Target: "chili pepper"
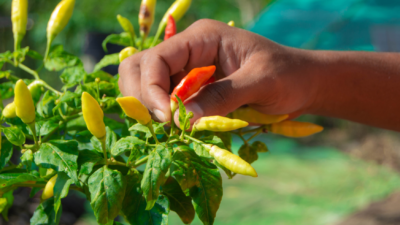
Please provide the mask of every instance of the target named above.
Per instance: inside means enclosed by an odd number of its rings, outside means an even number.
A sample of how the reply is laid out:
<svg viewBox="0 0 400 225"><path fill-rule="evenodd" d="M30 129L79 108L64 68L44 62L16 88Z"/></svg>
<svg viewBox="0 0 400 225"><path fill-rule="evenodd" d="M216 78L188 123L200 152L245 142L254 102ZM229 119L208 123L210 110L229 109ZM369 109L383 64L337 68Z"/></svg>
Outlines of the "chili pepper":
<svg viewBox="0 0 400 225"><path fill-rule="evenodd" d="M35 108L31 93L25 83L20 79L17 82L14 89L14 96L15 94L14 100L16 112L16 114L25 124L29 124L35 121Z"/></svg>
<svg viewBox="0 0 400 225"><path fill-rule="evenodd" d="M136 38L136 37L133 25L132 24L127 18L120 16L122 15L117 15L117 19L119 22L124 31L130 34L131 38L131 44L132 46L134 42Z"/></svg>
<svg viewBox="0 0 400 225"><path fill-rule="evenodd" d="M267 127L267 130L273 133L283 135L289 137L305 137L322 131L324 127L311 123L305 122L291 121L287 120L281 122L272 124Z"/></svg>
<svg viewBox="0 0 400 225"><path fill-rule="evenodd" d="M2 114L5 118L13 118L17 116L16 113L15 107L15 103L13 102L11 103L10 103L3 109Z"/></svg>
<svg viewBox="0 0 400 225"><path fill-rule="evenodd" d="M232 113L232 118L236 119L240 119L246 121L250 123L261 124L267 125L268 124L277 123L284 120L288 118L288 115L272 115L264 114L250 107L242 107L244 108L239 108L233 112Z"/></svg>
<svg viewBox="0 0 400 225"><path fill-rule="evenodd" d="M199 119L194 123L193 128L197 131L201 131L205 130L217 132L223 132L230 131L245 127L249 124L248 123L244 121L237 119L231 119L226 117L218 116L210 116L208 117L203 117Z"/></svg>
<svg viewBox="0 0 400 225"><path fill-rule="evenodd" d="M42 200L45 200L50 198L54 196L54 188L57 178L58 175L55 175L47 182L43 190L41 197Z"/></svg>
<svg viewBox="0 0 400 225"><path fill-rule="evenodd" d="M235 27L235 23L232 19L232 21L229 21L227 24L232 27Z"/></svg>
<svg viewBox="0 0 400 225"><path fill-rule="evenodd" d="M45 61L46 61L50 48L52 42L57 35L64 29L71 17L73 12L75 1L76 0L61 0L52 13L47 26L47 47L45 57Z"/></svg>
<svg viewBox="0 0 400 225"><path fill-rule="evenodd" d="M247 162L238 156L224 149L217 147L219 146L209 144L205 144L204 147L209 150L210 155L221 165L235 173L255 177L259 176L257 174L257 173L253 167Z"/></svg>
<svg viewBox="0 0 400 225"><path fill-rule="evenodd" d="M184 101L199 90L210 78L214 73L216 69L216 68L213 64L212 66L197 68L194 69L189 72L186 77L182 79L180 83L176 86L171 95L171 107L172 111L176 110L177 106L176 102L178 102L175 95L176 95L183 101Z"/></svg>
<svg viewBox="0 0 400 225"><path fill-rule="evenodd" d="M156 4L156 0L142 0L141 7L140 5L139 20L140 30L140 34L142 38L142 44L149 33L152 25L154 21L155 9Z"/></svg>
<svg viewBox="0 0 400 225"><path fill-rule="evenodd" d="M14 37L14 41L15 51L16 51L20 48L20 44L26 32L27 21L28 13L28 0L13 0L12 3L12 13L11 11L12 28Z"/></svg>
<svg viewBox="0 0 400 225"><path fill-rule="evenodd" d="M103 139L106 135L106 131L105 126L103 119L104 118L104 114L101 108L98 103L89 93L83 91L82 96L82 113L88 129L92 134L93 135L99 139Z"/></svg>
<svg viewBox="0 0 400 225"><path fill-rule="evenodd" d="M203 85L204 86L208 85L209 84L214 83L216 80L217 79L213 76L207 80Z"/></svg>
<svg viewBox="0 0 400 225"><path fill-rule="evenodd" d="M127 47L123 49L119 54L119 59L120 63L125 59L134 54L138 51L136 48L132 47Z"/></svg>
<svg viewBox="0 0 400 225"><path fill-rule="evenodd" d="M172 15L169 15L168 17L167 26L166 25L164 40L166 40L170 38L175 35L177 31L176 26L176 24L174 18L173 19Z"/></svg>
<svg viewBox="0 0 400 225"><path fill-rule="evenodd" d="M178 22L188 10L191 4L192 0L176 0L170 7L164 15L159 25L153 42L151 46L154 46L164 30L167 24L168 18L170 14L174 19L176 23L177 22Z"/></svg>
<svg viewBox="0 0 400 225"><path fill-rule="evenodd" d="M119 104L127 116L138 121L139 123L144 125L149 124L150 121L151 123L151 117L148 110L139 100L134 97L130 96L126 96L128 97L120 97L116 99Z"/></svg>

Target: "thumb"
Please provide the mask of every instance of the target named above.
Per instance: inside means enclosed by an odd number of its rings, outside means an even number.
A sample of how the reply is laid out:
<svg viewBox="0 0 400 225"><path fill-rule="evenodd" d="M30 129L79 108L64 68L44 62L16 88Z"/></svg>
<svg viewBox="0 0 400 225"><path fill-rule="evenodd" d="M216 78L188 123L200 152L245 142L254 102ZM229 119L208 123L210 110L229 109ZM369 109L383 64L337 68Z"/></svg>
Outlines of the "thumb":
<svg viewBox="0 0 400 225"><path fill-rule="evenodd" d="M230 75L211 84L206 85L198 92L185 102L186 110L188 112L192 111L194 115L190 122L196 121L199 117L218 115L224 116L245 104L252 102L255 88L250 88L255 85L256 79L248 79L252 77L250 68L248 66L241 68ZM176 124L179 124L178 117L178 111L175 115Z"/></svg>

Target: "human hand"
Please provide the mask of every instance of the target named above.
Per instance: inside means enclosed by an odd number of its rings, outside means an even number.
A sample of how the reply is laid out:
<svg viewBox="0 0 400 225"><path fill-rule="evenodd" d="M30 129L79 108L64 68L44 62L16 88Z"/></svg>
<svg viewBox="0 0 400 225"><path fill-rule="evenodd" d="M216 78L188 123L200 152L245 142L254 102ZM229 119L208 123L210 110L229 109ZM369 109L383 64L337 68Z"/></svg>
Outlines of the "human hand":
<svg viewBox="0 0 400 225"><path fill-rule="evenodd" d="M122 62L119 69L120 78L119 83L120 89L124 96L136 96L161 121L170 121L170 100L169 93L192 68L214 65L218 68L215 74L217 81L204 87L185 102L187 110L193 112L195 116L193 120L203 116L218 115L225 115L246 104L266 114L286 114L306 111L313 101L315 94L315 80L311 73L307 73L309 58L307 51L290 48L282 46L256 34L241 29L230 27L223 23L211 20L200 20L182 32L153 48L131 56Z"/></svg>

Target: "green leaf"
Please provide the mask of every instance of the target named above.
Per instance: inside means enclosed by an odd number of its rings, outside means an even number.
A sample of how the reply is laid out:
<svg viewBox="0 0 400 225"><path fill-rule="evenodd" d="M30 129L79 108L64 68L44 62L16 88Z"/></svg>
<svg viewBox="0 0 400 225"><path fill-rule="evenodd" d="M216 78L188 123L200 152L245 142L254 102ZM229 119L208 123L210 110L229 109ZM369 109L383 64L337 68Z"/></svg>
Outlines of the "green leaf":
<svg viewBox="0 0 400 225"><path fill-rule="evenodd" d="M100 100L100 105L105 113L114 113L121 114L122 112L122 110L120 106L114 97L105 97Z"/></svg>
<svg viewBox="0 0 400 225"><path fill-rule="evenodd" d="M0 187L1 193L4 193L13 189L14 188L12 185L21 183L38 182L43 181L43 179L39 177L39 175L36 171L29 173L21 173L23 170L19 170L19 172L7 171L11 173L4 173L0 174Z"/></svg>
<svg viewBox="0 0 400 225"><path fill-rule="evenodd" d="M41 117L46 118L51 117L54 115L53 112L54 107L56 106L55 101L57 100L57 96L55 96L55 94L49 91L46 91L43 96L41 102L40 100L37 106L37 112Z"/></svg>
<svg viewBox="0 0 400 225"><path fill-rule="evenodd" d="M6 99L10 98L14 96L14 86L15 86L13 82L10 81L6 82L0 83L0 89L1 99Z"/></svg>
<svg viewBox="0 0 400 225"><path fill-rule="evenodd" d="M61 205L61 199L66 197L68 195L70 184L71 186L72 181L67 175L66 173L62 172L60 174L59 172L53 189L54 191L54 210L57 216Z"/></svg>
<svg viewBox="0 0 400 225"><path fill-rule="evenodd" d="M25 168L29 171L31 170L33 159L33 155L32 150L29 150L29 149L25 151L21 157L21 163L27 167Z"/></svg>
<svg viewBox="0 0 400 225"><path fill-rule="evenodd" d="M111 154L115 156L117 156L123 153L128 151L132 151L131 154L133 153L139 157L141 153L140 150L141 149L145 148L145 141L141 140L136 137L132 136L127 137L123 138L117 141L111 150Z"/></svg>
<svg viewBox="0 0 400 225"><path fill-rule="evenodd" d="M159 195L157 200L154 206L151 210L146 210L146 202L144 198L140 189L140 182L141 178L139 174L135 174L131 176L126 176L127 186L124 198L122 205L122 212L126 220L132 225L168 225L169 203L168 198L164 197L163 195Z"/></svg>
<svg viewBox="0 0 400 225"><path fill-rule="evenodd" d="M78 163L79 167L79 175L83 174L90 175L96 163L103 161L104 161L103 155L100 153L95 151L89 150L81 150L83 151L79 151Z"/></svg>
<svg viewBox="0 0 400 225"><path fill-rule="evenodd" d="M104 166L99 169L90 176L88 184L89 189L91 198L91 205L98 222L104 224L115 219L117 217L122 207L122 203L124 198L126 185L123 178L122 174L118 171L112 170Z"/></svg>
<svg viewBox="0 0 400 225"><path fill-rule="evenodd" d="M194 151L187 146L179 146L173 157L173 163L171 167L171 174L178 182L184 192L189 188L189 195L192 197L195 210L198 216L203 223L204 224L213 224L215 216L221 202L223 193L222 192L222 179L218 169L212 164L196 155Z"/></svg>
<svg viewBox="0 0 400 225"><path fill-rule="evenodd" d="M35 211L30 221L30 225L55 225L59 224L62 209L60 207L60 213L56 213L54 210L54 198L50 198L40 204Z"/></svg>
<svg viewBox="0 0 400 225"><path fill-rule="evenodd" d="M104 56L104 58L100 60L100 62L96 64L94 68L94 72L98 71L103 68L110 65L118 65L120 63L119 60L119 53L114 53L116 54L112 54Z"/></svg>
<svg viewBox="0 0 400 225"><path fill-rule="evenodd" d="M4 167L9 161L12 156L13 152L13 147L11 143L9 142L2 142L4 143L0 143L1 144L0 159L0 170L4 168ZM1 136L1 132L0 134Z"/></svg>
<svg viewBox="0 0 400 225"><path fill-rule="evenodd" d="M78 164L77 166L78 150L78 142L71 140L66 141L64 140L52 140L42 144L38 152L35 153L35 163L42 166L44 168L51 168L59 172L66 172L71 179L73 180L76 185L80 185L78 181L77 172Z"/></svg>
<svg viewBox="0 0 400 225"><path fill-rule="evenodd" d="M217 136L213 135L201 138L202 141L208 144L216 145L217 146L223 149L227 149L226 148L223 141ZM208 151L209 150L202 145L203 144L193 143L193 147L198 156L209 158L212 158Z"/></svg>
<svg viewBox="0 0 400 225"><path fill-rule="evenodd" d="M239 150L238 153L241 158L250 164L257 160L258 158L257 149L250 146L247 144L243 144Z"/></svg>
<svg viewBox="0 0 400 225"><path fill-rule="evenodd" d="M13 53L9 52L11 51L5 51L7 52L0 53L0 61L3 62L7 61L8 60L12 60L13 58Z"/></svg>
<svg viewBox="0 0 400 225"><path fill-rule="evenodd" d="M129 131L136 131L141 132L146 134L146 138L148 138L152 137L152 135L147 126L143 125L139 123L137 123L135 124L129 128ZM152 124L154 132L157 134L164 134L164 125L167 123L161 123L153 122Z"/></svg>
<svg viewBox="0 0 400 225"><path fill-rule="evenodd" d="M59 71L68 67L71 67L80 64L82 64L79 58L71 54L64 51L62 45L56 45L51 48L49 56L46 62L45 63L45 68L50 71Z"/></svg>
<svg viewBox="0 0 400 225"><path fill-rule="evenodd" d="M42 60L44 59L42 55L37 52L33 50L29 50L26 54L27 56L33 59L44 61Z"/></svg>
<svg viewBox="0 0 400 225"><path fill-rule="evenodd" d="M22 63L25 59L25 57L28 51L29 51L29 47L25 47L25 48L18 49L17 51L13 52L14 57L17 58L17 61Z"/></svg>
<svg viewBox="0 0 400 225"><path fill-rule="evenodd" d="M0 71L0 80L2 78L6 78L10 76L13 72L14 71L8 70L5 71ZM1 70L1 68L3 64L4 63L0 62L0 70Z"/></svg>
<svg viewBox="0 0 400 225"><path fill-rule="evenodd" d="M72 87L76 85L83 80L86 73L83 64L80 63L76 66L70 67L65 69L61 75L60 78L63 83L67 85L62 88L65 90Z"/></svg>
<svg viewBox="0 0 400 225"><path fill-rule="evenodd" d="M9 127L3 128L3 132L8 140L14 145L19 146L23 145L25 142L26 141L25 136L21 129L17 128L19 127Z"/></svg>
<svg viewBox="0 0 400 225"><path fill-rule="evenodd" d="M114 82L115 78L110 74L104 71L100 70L89 74L85 74L84 79L84 83L95 82L95 79L98 78L102 81L113 82Z"/></svg>
<svg viewBox="0 0 400 225"><path fill-rule="evenodd" d="M43 136L47 135L52 132L59 127L59 123L61 120L62 119L58 116L54 116L56 117L52 117L48 120L42 120L35 123L36 131L38 135L39 133L42 137Z"/></svg>
<svg viewBox="0 0 400 225"><path fill-rule="evenodd" d="M106 148L108 151L112 149L112 148L115 144L117 140L117 136L113 130L112 130L108 127L106 127ZM102 147L102 145L100 141L94 135L90 140L94 148L100 152L103 152Z"/></svg>
<svg viewBox="0 0 400 225"><path fill-rule="evenodd" d="M108 53L107 46L108 43L120 45L128 47L131 43L131 37L128 32L124 32L120 34L114 34L108 35L105 39L102 44L103 50Z"/></svg>
<svg viewBox="0 0 400 225"><path fill-rule="evenodd" d="M183 103L180 98L176 95L175 95L178 101L179 107L179 121L181 130L185 131L187 129L183 126L185 126L185 119L187 115L186 114L186 109Z"/></svg>
<svg viewBox="0 0 400 225"><path fill-rule="evenodd" d="M154 205L159 195L159 190L160 186L164 181L166 172L167 172L171 164L172 155L171 157L172 150L171 147L160 144L154 150L150 152L148 161L144 172L143 177L141 184L141 187L143 191L147 204L146 210L150 210Z"/></svg>
<svg viewBox="0 0 400 225"><path fill-rule="evenodd" d="M264 145L266 144L260 141L256 141L252 143L251 148L252 148L258 152L269 152L269 151L266 145Z"/></svg>
<svg viewBox="0 0 400 225"><path fill-rule="evenodd" d="M192 199L184 194L179 184L176 180L171 177L170 176L162 187L162 194L169 198L170 205L170 209L178 214L184 224L190 224L193 220L195 216L195 212L194 208L192 204Z"/></svg>
<svg viewBox="0 0 400 225"><path fill-rule="evenodd" d="M3 194L3 195L0 199L0 211L4 219L8 222L8 213L9 207L10 209L12 205L14 200L13 191L14 190L11 190L7 192Z"/></svg>
<svg viewBox="0 0 400 225"><path fill-rule="evenodd" d="M230 151L231 151L232 141L232 136L230 132L216 132L215 135L220 138L220 140L224 143L222 144L226 147L223 149L226 149Z"/></svg>

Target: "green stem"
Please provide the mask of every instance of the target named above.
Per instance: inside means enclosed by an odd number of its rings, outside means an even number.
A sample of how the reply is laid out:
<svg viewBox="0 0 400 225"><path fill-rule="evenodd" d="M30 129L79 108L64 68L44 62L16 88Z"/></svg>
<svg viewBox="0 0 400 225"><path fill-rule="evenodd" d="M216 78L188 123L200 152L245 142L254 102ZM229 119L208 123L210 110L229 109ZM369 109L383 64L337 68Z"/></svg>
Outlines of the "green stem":
<svg viewBox="0 0 400 225"><path fill-rule="evenodd" d="M101 143L104 157L106 166L107 167L109 163L108 160L106 146L106 137L104 137L98 140L101 142Z"/></svg>
<svg viewBox="0 0 400 225"><path fill-rule="evenodd" d="M134 167L137 167L147 162L149 157L150 156L147 156L135 162Z"/></svg>
<svg viewBox="0 0 400 225"><path fill-rule="evenodd" d="M45 63L47 60L47 58L49 54L50 49L53 39L53 37L48 37L47 40L46 50L44 60Z"/></svg>
<svg viewBox="0 0 400 225"><path fill-rule="evenodd" d="M97 83L97 92L98 100L100 103L101 98L100 95L100 91L99 82L95 82Z"/></svg>
<svg viewBox="0 0 400 225"><path fill-rule="evenodd" d="M20 40L19 34L14 34L14 52L17 52L20 48L20 42L19 38ZM14 54L14 66L18 66L18 61L16 56Z"/></svg>
<svg viewBox="0 0 400 225"><path fill-rule="evenodd" d="M35 146L39 147L39 144L37 140L35 125L35 121L32 122L28 124L27 124L30 129L32 133L32 138L33 136Z"/></svg>
<svg viewBox="0 0 400 225"><path fill-rule="evenodd" d="M40 80L40 78L37 72L24 65L21 63L17 66L28 73L30 73L36 80Z"/></svg>
<svg viewBox="0 0 400 225"><path fill-rule="evenodd" d="M257 136L262 132L262 130L258 130L257 132L253 134L250 138L247 139L247 143L248 142Z"/></svg>
<svg viewBox="0 0 400 225"><path fill-rule="evenodd" d="M155 133L152 125L152 121L151 121L147 124L146 125L151 133L156 143L159 144L159 142Z"/></svg>
<svg viewBox="0 0 400 225"><path fill-rule="evenodd" d="M58 95L62 95L62 93L58 91L53 88L48 84L44 81L40 79L38 82L41 83L39 84L51 91Z"/></svg>
<svg viewBox="0 0 400 225"><path fill-rule="evenodd" d="M184 136L188 139L199 144L203 144L205 143L195 138L185 134Z"/></svg>
<svg viewBox="0 0 400 225"><path fill-rule="evenodd" d="M171 101L171 125L170 136L173 136L175 133L175 125L174 116L178 106L177 107L177 103L175 101Z"/></svg>
<svg viewBox="0 0 400 225"><path fill-rule="evenodd" d="M193 137L196 131L195 127L193 126L192 130L190 134L191 137Z"/></svg>
<svg viewBox="0 0 400 225"><path fill-rule="evenodd" d="M156 45L157 41L160 37L165 28L166 24L162 22L161 22L158 28L156 35L155 35L152 43L150 47L151 48L152 48Z"/></svg>
<svg viewBox="0 0 400 225"><path fill-rule="evenodd" d="M145 39L147 38L147 35L143 32L142 31L140 32L141 42L138 50L141 51L142 51Z"/></svg>
<svg viewBox="0 0 400 225"><path fill-rule="evenodd" d="M0 173L6 171L11 170L17 168L18 165L13 165L6 167L0 170Z"/></svg>

